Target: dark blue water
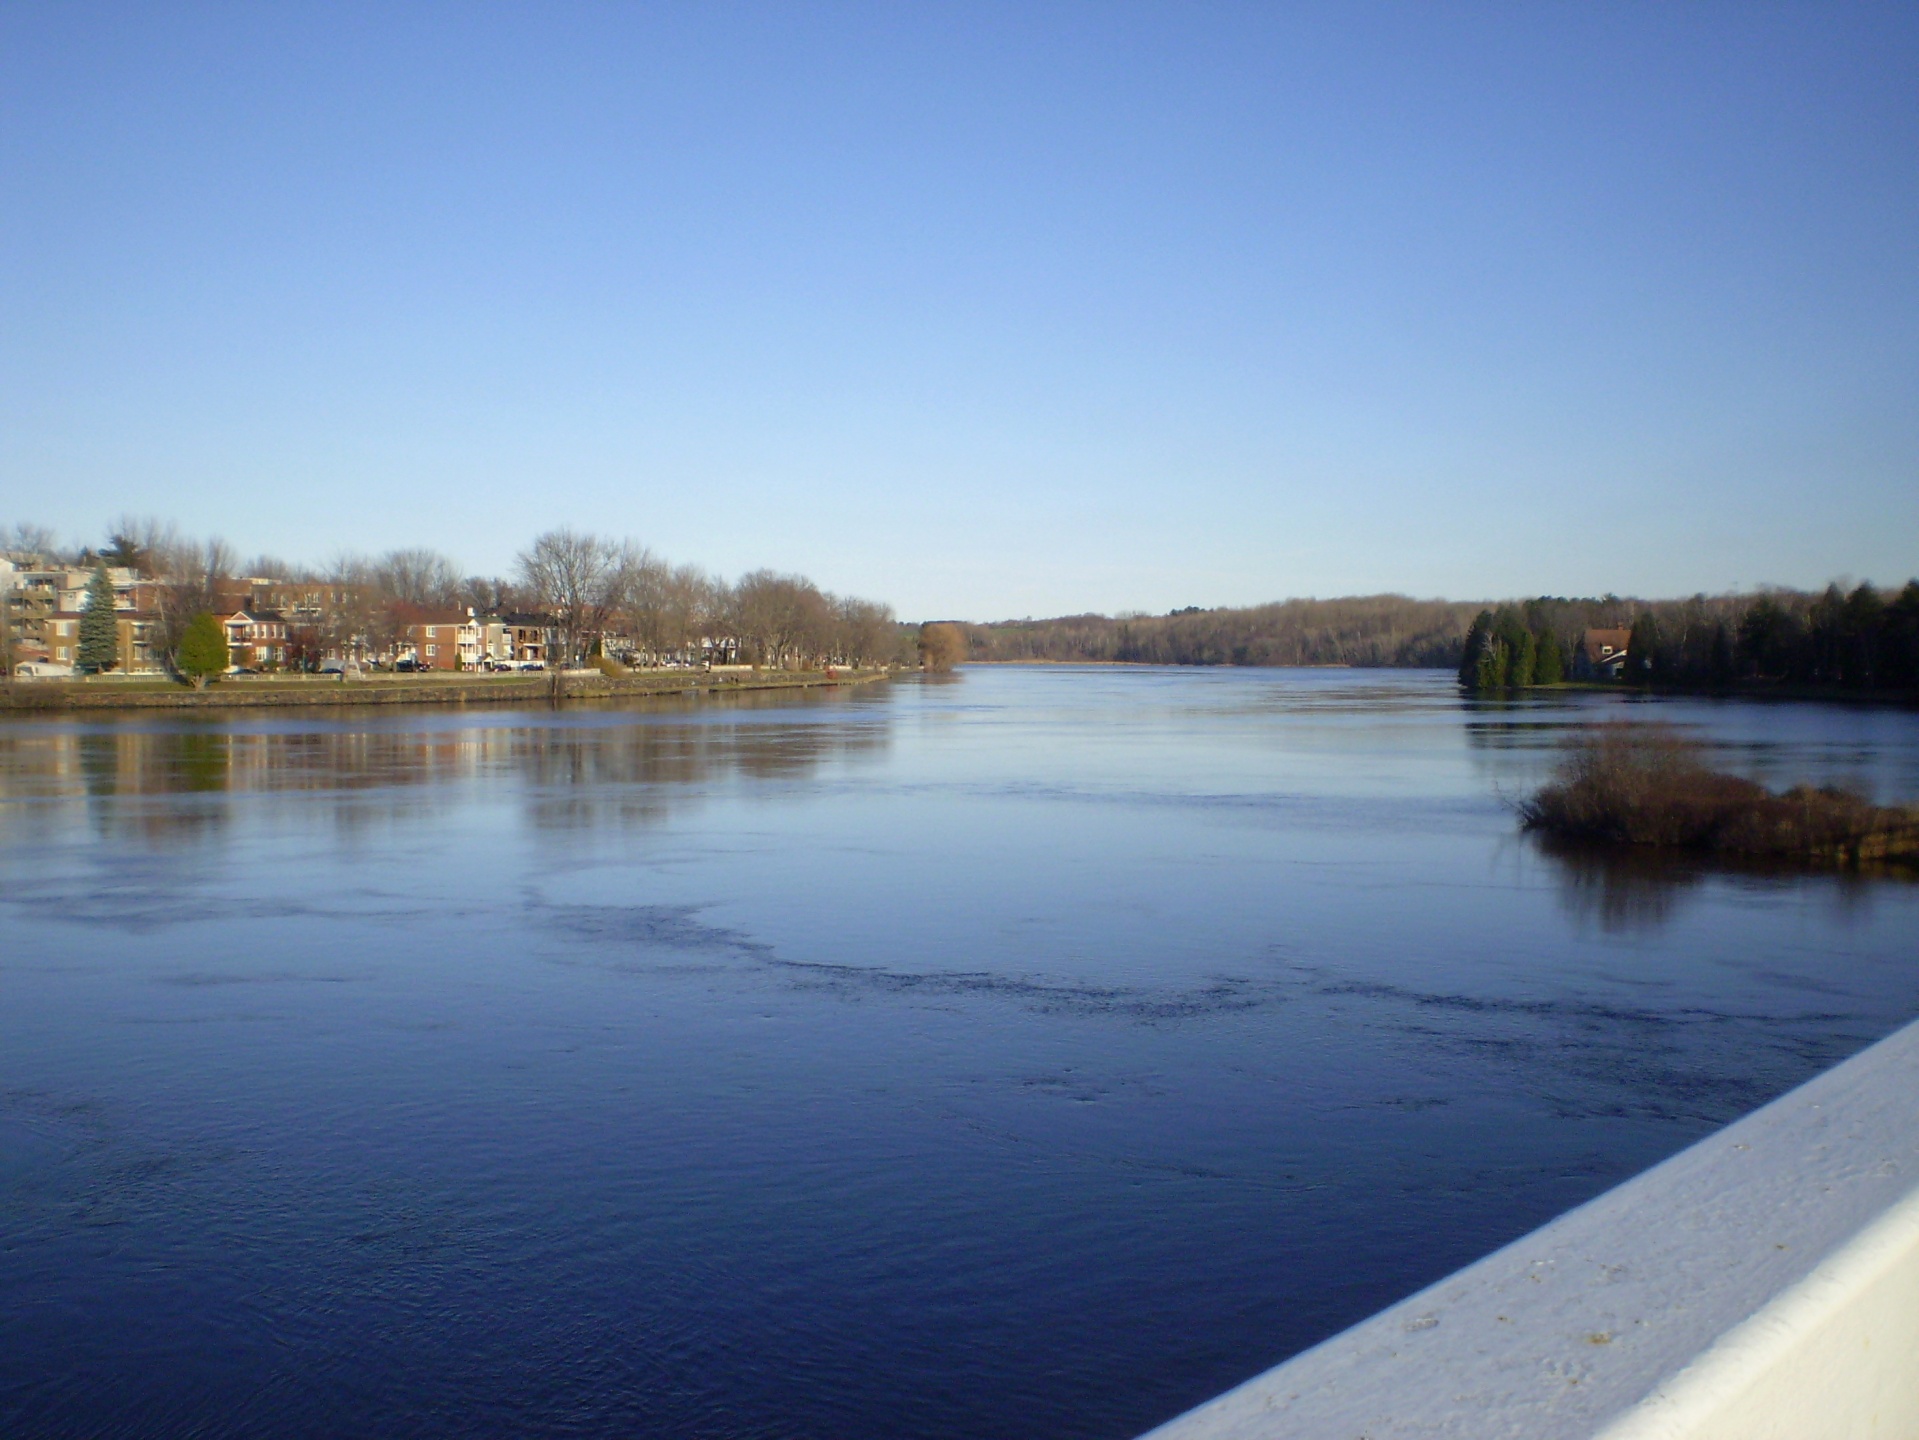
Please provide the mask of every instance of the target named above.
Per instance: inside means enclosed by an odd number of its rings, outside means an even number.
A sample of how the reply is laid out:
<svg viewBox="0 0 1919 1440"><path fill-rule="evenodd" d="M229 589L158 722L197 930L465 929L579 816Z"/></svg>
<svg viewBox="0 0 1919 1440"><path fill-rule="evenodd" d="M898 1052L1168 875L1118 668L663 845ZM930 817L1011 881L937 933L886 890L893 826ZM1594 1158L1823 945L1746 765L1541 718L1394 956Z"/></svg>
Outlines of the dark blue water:
<svg viewBox="0 0 1919 1440"><path fill-rule="evenodd" d="M1919 1014L1919 886L1552 856L1518 835L1503 802L1536 781L1567 726L1618 712L1697 726L1729 764L1774 781L1845 778L1890 798L1919 796L1919 717L1885 710L1585 699L1475 706L1426 673L983 669L829 695L674 707L0 723L0 1435L1127 1436L1324 1337L1652 1163Z"/></svg>

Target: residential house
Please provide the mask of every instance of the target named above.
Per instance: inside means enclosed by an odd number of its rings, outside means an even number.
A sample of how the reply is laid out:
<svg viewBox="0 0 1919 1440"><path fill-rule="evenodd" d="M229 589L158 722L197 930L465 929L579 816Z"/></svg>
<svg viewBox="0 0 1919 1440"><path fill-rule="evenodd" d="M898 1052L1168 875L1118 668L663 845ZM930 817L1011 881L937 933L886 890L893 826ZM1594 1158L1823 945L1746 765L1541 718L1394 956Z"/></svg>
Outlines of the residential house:
<svg viewBox="0 0 1919 1440"><path fill-rule="evenodd" d="M505 655L495 657L515 664L546 663L550 651L553 626L550 617L533 613L514 613L498 617L505 651Z"/></svg>
<svg viewBox="0 0 1919 1440"><path fill-rule="evenodd" d="M286 659L288 627L285 617L276 610L243 606L219 619L227 635L231 669L250 668L278 668Z"/></svg>
<svg viewBox="0 0 1919 1440"><path fill-rule="evenodd" d="M79 626L95 571L89 568L63 566L32 568L2 561L7 566L0 576L0 626L12 663L35 661L71 666L77 663ZM156 587L128 568L114 567L107 571L113 590L119 656L117 669L131 674L161 670L163 661L152 646L157 607Z"/></svg>
<svg viewBox="0 0 1919 1440"><path fill-rule="evenodd" d="M1589 628L1585 632L1581 643L1574 655L1574 678L1584 680L1618 680L1622 676L1632 632L1624 628Z"/></svg>
<svg viewBox="0 0 1919 1440"><path fill-rule="evenodd" d="M453 671L477 668L482 658L482 627L470 610L456 607L439 608L400 604L392 610L402 638L397 659L413 661L420 669Z"/></svg>

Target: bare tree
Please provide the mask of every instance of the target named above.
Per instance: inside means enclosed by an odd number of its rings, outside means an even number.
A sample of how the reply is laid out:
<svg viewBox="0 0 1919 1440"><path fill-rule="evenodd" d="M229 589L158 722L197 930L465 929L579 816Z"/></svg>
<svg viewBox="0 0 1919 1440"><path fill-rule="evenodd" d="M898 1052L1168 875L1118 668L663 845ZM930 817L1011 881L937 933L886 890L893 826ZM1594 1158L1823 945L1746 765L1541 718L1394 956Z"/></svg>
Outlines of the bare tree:
<svg viewBox="0 0 1919 1440"><path fill-rule="evenodd" d="M197 614L219 612L230 598L235 556L231 546L217 537L203 543L183 540L172 536L169 549L151 551L151 560L158 577L152 647L172 666L189 622Z"/></svg>
<svg viewBox="0 0 1919 1440"><path fill-rule="evenodd" d="M462 585L458 567L444 555L430 549L411 548L389 551L371 565L373 579L387 599L409 604L434 607L451 605L457 601Z"/></svg>
<svg viewBox="0 0 1919 1440"><path fill-rule="evenodd" d="M796 654L810 622L808 596L818 597L818 589L802 577L761 569L742 577L733 587L731 613L739 638L756 663L780 666Z"/></svg>
<svg viewBox="0 0 1919 1440"><path fill-rule="evenodd" d="M256 577L282 582L292 581L298 574L296 567L275 556L263 554L254 557L245 563L244 572L247 577Z"/></svg>
<svg viewBox="0 0 1919 1440"><path fill-rule="evenodd" d="M164 575L168 563L190 547L172 523L151 516L139 517L128 515L118 518L109 528L109 545L105 554L110 564L124 566L150 579Z"/></svg>
<svg viewBox="0 0 1919 1440"><path fill-rule="evenodd" d="M21 565L29 567L59 563L65 558L59 550L55 534L50 528L26 522L20 522L10 526L0 526L0 555Z"/></svg>
<svg viewBox="0 0 1919 1440"><path fill-rule="evenodd" d="M638 576L651 561L650 553L632 542L620 542L563 528L542 534L518 559L520 580L535 602L552 616L558 635L561 664L582 663L603 635L609 619L627 606Z"/></svg>
<svg viewBox="0 0 1919 1440"><path fill-rule="evenodd" d="M502 577L467 576L460 586L458 603L472 610L477 615L497 615L521 610L526 607L517 586Z"/></svg>
<svg viewBox="0 0 1919 1440"><path fill-rule="evenodd" d="M838 637L836 647L839 656L857 669L882 663L893 655L898 645L898 628L891 606L856 598L845 598L837 602Z"/></svg>
<svg viewBox="0 0 1919 1440"><path fill-rule="evenodd" d="M336 558L326 573L324 596L318 624L323 645L347 663L362 661L387 637L381 634L384 617L390 613L381 600L371 563L356 556L344 555Z"/></svg>

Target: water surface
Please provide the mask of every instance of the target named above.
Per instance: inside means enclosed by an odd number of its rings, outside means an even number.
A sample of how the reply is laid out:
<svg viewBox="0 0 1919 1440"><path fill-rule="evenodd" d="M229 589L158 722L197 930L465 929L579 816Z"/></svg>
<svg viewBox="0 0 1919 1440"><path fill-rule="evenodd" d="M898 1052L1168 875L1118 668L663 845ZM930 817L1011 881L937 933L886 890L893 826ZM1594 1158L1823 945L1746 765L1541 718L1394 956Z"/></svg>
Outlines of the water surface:
<svg viewBox="0 0 1919 1440"><path fill-rule="evenodd" d="M1694 727L1728 765L1772 782L1846 780L1889 799L1919 797L1919 716L1882 710L1588 696L1507 704L1467 701L1430 673L1003 668L838 692L633 707L9 721L0 725L0 1365L0 1434L1126 1437L1309 1345L1667 1155L1919 1014L1919 886L1552 855L1518 836L1504 802L1541 778L1566 727L1620 714Z"/></svg>

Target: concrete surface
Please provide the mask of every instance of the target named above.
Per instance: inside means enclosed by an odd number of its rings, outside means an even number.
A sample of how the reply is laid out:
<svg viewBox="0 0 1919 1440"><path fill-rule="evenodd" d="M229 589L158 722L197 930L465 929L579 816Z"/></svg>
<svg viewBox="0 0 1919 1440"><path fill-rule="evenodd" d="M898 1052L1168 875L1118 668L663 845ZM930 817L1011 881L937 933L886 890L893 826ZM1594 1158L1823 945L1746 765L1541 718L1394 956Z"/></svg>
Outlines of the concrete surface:
<svg viewBox="0 0 1919 1440"><path fill-rule="evenodd" d="M1150 1433L1152 1440L1391 1440L1395 1437L1524 1437L1528 1440L1731 1440L1919 1437L1919 1024L1914 1024L1647 1172L1428 1289Z"/></svg>

